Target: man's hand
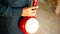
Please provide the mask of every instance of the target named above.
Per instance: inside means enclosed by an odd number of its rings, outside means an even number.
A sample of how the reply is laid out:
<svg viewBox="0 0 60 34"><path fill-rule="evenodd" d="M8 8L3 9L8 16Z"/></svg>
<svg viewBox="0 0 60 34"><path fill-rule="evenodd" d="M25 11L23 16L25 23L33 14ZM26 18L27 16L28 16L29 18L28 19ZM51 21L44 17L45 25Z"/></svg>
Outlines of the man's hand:
<svg viewBox="0 0 60 34"><path fill-rule="evenodd" d="M37 8L39 7L37 6L35 7L27 7L23 8L22 16L35 16Z"/></svg>

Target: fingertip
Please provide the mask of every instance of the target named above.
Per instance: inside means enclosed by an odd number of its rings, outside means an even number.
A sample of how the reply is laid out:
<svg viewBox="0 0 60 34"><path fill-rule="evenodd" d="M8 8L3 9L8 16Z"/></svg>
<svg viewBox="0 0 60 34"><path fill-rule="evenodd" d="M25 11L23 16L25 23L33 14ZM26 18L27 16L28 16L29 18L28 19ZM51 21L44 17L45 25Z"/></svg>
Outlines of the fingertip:
<svg viewBox="0 0 60 34"><path fill-rule="evenodd" d="M30 7L30 9L35 9L40 7L37 6L32 6L34 7Z"/></svg>
<svg viewBox="0 0 60 34"><path fill-rule="evenodd" d="M38 6L35 7L40 8Z"/></svg>

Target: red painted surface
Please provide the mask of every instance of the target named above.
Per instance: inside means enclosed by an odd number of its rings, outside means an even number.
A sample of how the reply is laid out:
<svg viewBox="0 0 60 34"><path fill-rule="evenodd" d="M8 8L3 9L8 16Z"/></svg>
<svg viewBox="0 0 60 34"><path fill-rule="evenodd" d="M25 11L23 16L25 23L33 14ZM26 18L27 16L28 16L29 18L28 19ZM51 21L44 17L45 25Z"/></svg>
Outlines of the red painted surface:
<svg viewBox="0 0 60 34"><path fill-rule="evenodd" d="M33 6L38 6L38 0L33 0Z"/></svg>
<svg viewBox="0 0 60 34"><path fill-rule="evenodd" d="M28 34L30 34L26 31L25 27L27 20L31 18L36 18L33 16L31 17L29 16L25 17L21 17L21 18L19 22L19 28L23 33Z"/></svg>

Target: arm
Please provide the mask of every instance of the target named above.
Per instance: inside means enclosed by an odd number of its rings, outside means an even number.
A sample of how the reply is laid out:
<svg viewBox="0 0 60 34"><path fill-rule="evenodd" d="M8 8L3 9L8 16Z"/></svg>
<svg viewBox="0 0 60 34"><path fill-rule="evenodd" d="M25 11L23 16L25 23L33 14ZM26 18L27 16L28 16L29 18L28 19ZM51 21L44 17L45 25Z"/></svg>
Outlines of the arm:
<svg viewBox="0 0 60 34"><path fill-rule="evenodd" d="M27 2L29 1L23 0L4 0L4 4L5 2L7 6L6 5L7 9L6 7L3 13L2 11L2 15L9 15L7 16L12 15L21 15L22 11L22 8L27 5Z"/></svg>

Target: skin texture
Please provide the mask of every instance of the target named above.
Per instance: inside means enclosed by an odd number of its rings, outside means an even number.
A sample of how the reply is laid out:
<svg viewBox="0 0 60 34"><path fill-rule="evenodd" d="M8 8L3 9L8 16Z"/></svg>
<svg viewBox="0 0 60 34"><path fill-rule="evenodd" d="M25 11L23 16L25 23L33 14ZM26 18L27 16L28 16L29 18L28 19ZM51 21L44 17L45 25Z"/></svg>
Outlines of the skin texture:
<svg viewBox="0 0 60 34"><path fill-rule="evenodd" d="M39 6L34 6L36 7L27 7L23 8L22 16L35 16L36 15L36 11L38 7Z"/></svg>

